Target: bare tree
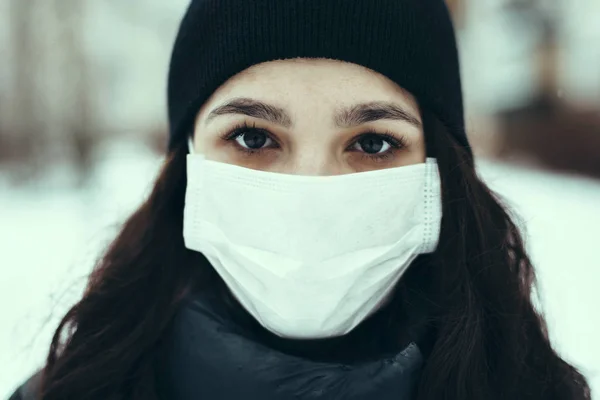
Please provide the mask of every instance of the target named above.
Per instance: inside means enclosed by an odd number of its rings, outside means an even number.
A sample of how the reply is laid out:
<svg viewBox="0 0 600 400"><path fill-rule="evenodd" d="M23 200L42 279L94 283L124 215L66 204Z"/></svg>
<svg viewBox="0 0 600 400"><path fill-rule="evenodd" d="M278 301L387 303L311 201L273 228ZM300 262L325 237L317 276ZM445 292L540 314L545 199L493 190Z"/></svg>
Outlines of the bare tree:
<svg viewBox="0 0 600 400"><path fill-rule="evenodd" d="M539 35L539 39L536 51L534 55L536 69L538 98L544 98L545 100L554 99L558 91L559 81L558 67L560 58L558 42L558 33L559 23L556 5L549 7L547 2L543 0L509 0L506 7L516 15L520 15L529 24L534 26Z"/></svg>
<svg viewBox="0 0 600 400"><path fill-rule="evenodd" d="M95 139L90 97L91 87L91 79L84 41L85 23L85 10L86 2L79 0L54 0L55 10L61 23L61 45L64 51L65 65L69 66L68 92L68 107L66 114L67 120L64 126L67 131L64 134L68 145L72 151L74 164L79 174L79 183L83 183L89 175L92 161L92 151Z"/></svg>
<svg viewBox="0 0 600 400"><path fill-rule="evenodd" d="M35 94L37 90L36 83L36 64L35 23L34 18L35 0L24 1L20 0L10 0L10 27L12 44L12 57L4 61L10 64L13 75L12 86L10 90L10 121L4 127L9 130L6 139L7 154L2 156L14 160L31 160L27 165L31 168L19 169L28 177L35 171L40 149L37 145L39 136L41 132L41 126L36 109Z"/></svg>

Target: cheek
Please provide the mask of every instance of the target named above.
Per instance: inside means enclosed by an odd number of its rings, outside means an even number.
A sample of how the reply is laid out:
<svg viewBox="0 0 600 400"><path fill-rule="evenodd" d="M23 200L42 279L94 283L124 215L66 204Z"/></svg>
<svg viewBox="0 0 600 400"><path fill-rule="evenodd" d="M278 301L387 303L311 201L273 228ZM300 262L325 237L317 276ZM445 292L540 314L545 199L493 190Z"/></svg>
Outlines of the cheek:
<svg viewBox="0 0 600 400"><path fill-rule="evenodd" d="M195 148L196 152L204 155L207 159L211 160L220 161L226 153L223 144L216 133L202 132L196 132L194 141L195 143Z"/></svg>
<svg viewBox="0 0 600 400"><path fill-rule="evenodd" d="M407 157L411 162L411 164L424 163L426 160L427 155L426 152L426 146L423 134L421 134L420 138L413 143L410 150L409 154Z"/></svg>
<svg viewBox="0 0 600 400"><path fill-rule="evenodd" d="M390 156L389 158L373 160L367 156L361 155L353 155L347 158L346 164L355 172L365 172L405 166L422 163L425 161L424 157L413 153L403 152L400 149L399 153Z"/></svg>

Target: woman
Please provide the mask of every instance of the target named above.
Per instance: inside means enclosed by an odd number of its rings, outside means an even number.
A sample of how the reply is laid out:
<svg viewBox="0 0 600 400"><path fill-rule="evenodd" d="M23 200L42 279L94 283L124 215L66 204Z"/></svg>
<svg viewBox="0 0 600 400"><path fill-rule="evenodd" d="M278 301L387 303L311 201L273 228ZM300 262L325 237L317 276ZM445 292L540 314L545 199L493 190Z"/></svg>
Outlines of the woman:
<svg viewBox="0 0 600 400"><path fill-rule="evenodd" d="M500 202L477 177L464 126L458 58L451 20L442 0L195 0L188 9L174 47L169 79L170 152L151 195L127 222L96 268L83 297L65 316L55 334L45 369L15 393L14 399L348 399L590 399L586 379L552 350L543 320L530 301L535 276L518 231Z"/></svg>

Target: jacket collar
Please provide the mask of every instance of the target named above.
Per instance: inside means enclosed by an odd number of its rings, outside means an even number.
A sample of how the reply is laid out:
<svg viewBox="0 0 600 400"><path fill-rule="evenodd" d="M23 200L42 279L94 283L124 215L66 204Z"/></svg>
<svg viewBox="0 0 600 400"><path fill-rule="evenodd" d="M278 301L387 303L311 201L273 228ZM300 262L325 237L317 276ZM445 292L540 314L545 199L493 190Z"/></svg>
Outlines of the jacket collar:
<svg viewBox="0 0 600 400"><path fill-rule="evenodd" d="M382 400L402 400L411 398L423 364L423 354L413 341L399 351L370 360L352 361L316 360L281 350L281 345L274 346L255 332L257 328L247 321L242 324L241 319L213 295L196 293L186 301L175 318L163 349L158 378L160 397L171 400L222 399L246 399L285 400L289 399L332 400L338 399L353 400L377 399Z"/></svg>

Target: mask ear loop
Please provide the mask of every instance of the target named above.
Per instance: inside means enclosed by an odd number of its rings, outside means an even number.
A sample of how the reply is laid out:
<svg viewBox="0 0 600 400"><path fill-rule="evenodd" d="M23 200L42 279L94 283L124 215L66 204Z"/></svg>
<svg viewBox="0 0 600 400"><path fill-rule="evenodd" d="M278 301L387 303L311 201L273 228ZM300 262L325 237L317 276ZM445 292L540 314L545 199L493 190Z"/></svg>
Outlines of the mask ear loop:
<svg viewBox="0 0 600 400"><path fill-rule="evenodd" d="M194 147L193 139L193 135L189 135L188 138L188 153L191 154L195 154Z"/></svg>

